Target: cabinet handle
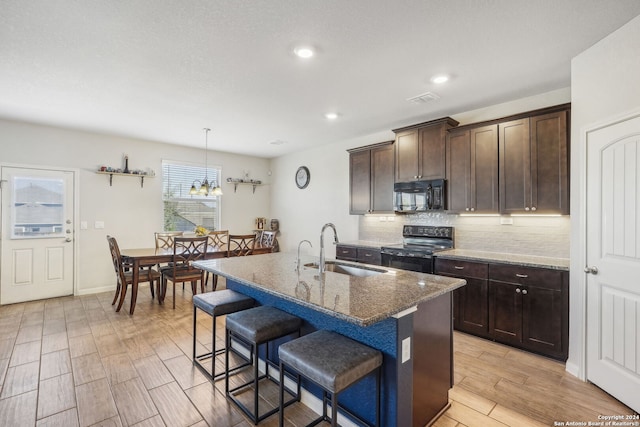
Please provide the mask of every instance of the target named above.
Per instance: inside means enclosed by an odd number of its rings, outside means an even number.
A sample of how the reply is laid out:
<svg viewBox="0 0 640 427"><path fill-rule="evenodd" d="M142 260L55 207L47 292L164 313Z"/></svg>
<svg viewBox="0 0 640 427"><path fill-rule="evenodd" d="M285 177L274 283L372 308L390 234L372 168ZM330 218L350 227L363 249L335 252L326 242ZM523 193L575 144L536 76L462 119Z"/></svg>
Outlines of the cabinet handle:
<svg viewBox="0 0 640 427"><path fill-rule="evenodd" d="M529 211L531 209L528 207L529 206L525 207L525 211Z"/></svg>
<svg viewBox="0 0 640 427"><path fill-rule="evenodd" d="M418 179L419 178L416 174L416 176L414 176L414 179Z"/></svg>
<svg viewBox="0 0 640 427"><path fill-rule="evenodd" d="M471 208L470 211L473 211L471 212L475 211L475 208Z"/></svg>
<svg viewBox="0 0 640 427"><path fill-rule="evenodd" d="M454 266L454 269L458 270L462 270L465 268L462 266Z"/></svg>
<svg viewBox="0 0 640 427"><path fill-rule="evenodd" d="M523 295L526 295L528 293L526 289L523 289L522 292Z"/></svg>
<svg viewBox="0 0 640 427"><path fill-rule="evenodd" d="M340 252L343 254L347 254L350 252L346 250L344 250Z"/></svg>
<svg viewBox="0 0 640 427"><path fill-rule="evenodd" d="M366 256L364 257L371 257L372 255L368 253L363 254Z"/></svg>
<svg viewBox="0 0 640 427"><path fill-rule="evenodd" d="M526 278L529 276L525 274L516 274L516 277L522 278Z"/></svg>
<svg viewBox="0 0 640 427"><path fill-rule="evenodd" d="M520 288L516 288L516 293L521 293L521 289Z"/></svg>
<svg viewBox="0 0 640 427"><path fill-rule="evenodd" d="M531 208L532 211L536 211L537 209L535 206Z"/></svg>
<svg viewBox="0 0 640 427"><path fill-rule="evenodd" d="M467 206L467 208L465 208L465 211L469 211L470 210Z"/></svg>

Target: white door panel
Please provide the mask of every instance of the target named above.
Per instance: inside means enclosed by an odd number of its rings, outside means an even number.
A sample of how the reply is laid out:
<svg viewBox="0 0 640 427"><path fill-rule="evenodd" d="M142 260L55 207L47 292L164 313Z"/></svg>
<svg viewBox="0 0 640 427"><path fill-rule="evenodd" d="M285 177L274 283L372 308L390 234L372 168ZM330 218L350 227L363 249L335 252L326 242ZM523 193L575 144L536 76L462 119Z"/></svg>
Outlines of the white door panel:
<svg viewBox="0 0 640 427"><path fill-rule="evenodd" d="M587 133L587 266L596 268L596 274L587 274L587 378L635 410L640 411L640 351L640 172L640 117L636 117L611 124Z"/></svg>
<svg viewBox="0 0 640 427"><path fill-rule="evenodd" d="M2 179L0 214L1 218L0 263L0 304L7 304L73 294L74 284L74 187L75 172L71 171L52 170L33 168L1 167L1 181Z"/></svg>

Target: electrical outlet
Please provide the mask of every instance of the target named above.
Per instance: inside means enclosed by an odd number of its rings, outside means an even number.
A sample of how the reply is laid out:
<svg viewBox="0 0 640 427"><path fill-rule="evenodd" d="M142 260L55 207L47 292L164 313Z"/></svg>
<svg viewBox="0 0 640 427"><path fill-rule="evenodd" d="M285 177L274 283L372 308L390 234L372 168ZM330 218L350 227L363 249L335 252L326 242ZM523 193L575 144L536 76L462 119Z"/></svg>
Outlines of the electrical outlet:
<svg viewBox="0 0 640 427"><path fill-rule="evenodd" d="M511 217L501 217L500 220L500 224L503 225L513 225L513 218Z"/></svg>
<svg viewBox="0 0 640 427"><path fill-rule="evenodd" d="M94 224L94 228L97 229L103 229L105 228L105 224L104 221L95 221Z"/></svg>
<svg viewBox="0 0 640 427"><path fill-rule="evenodd" d="M404 363L410 360L411 356L411 339L412 338L408 337L402 340L402 363Z"/></svg>
<svg viewBox="0 0 640 427"><path fill-rule="evenodd" d="M80 225L80 229L82 230L86 230L88 229L88 225L87 221L81 221Z"/></svg>

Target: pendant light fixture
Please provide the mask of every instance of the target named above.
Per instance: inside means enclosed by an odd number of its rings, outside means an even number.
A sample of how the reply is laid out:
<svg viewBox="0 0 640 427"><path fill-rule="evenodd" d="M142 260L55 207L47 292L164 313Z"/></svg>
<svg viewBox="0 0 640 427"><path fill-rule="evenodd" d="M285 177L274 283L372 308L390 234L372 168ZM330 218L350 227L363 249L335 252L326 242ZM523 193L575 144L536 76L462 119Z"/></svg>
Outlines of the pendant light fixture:
<svg viewBox="0 0 640 427"><path fill-rule="evenodd" d="M189 192L190 195L215 196L219 196L223 195L221 188L217 185L217 181L210 184L208 180L208 134L211 129L209 128L204 128L205 134L205 177L203 181L195 180L192 184L192 186ZM196 186L196 183L200 183L200 187L199 190Z"/></svg>

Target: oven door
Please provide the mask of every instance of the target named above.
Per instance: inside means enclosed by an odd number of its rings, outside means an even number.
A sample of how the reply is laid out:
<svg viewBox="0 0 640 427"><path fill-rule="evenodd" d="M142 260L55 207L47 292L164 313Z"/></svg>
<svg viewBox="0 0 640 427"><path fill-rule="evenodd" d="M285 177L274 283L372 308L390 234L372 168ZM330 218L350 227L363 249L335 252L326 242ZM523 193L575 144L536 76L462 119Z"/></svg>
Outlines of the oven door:
<svg viewBox="0 0 640 427"><path fill-rule="evenodd" d="M415 257L399 255L395 255L383 252L381 255L381 265L384 266L393 268L425 273L433 273L433 257Z"/></svg>

